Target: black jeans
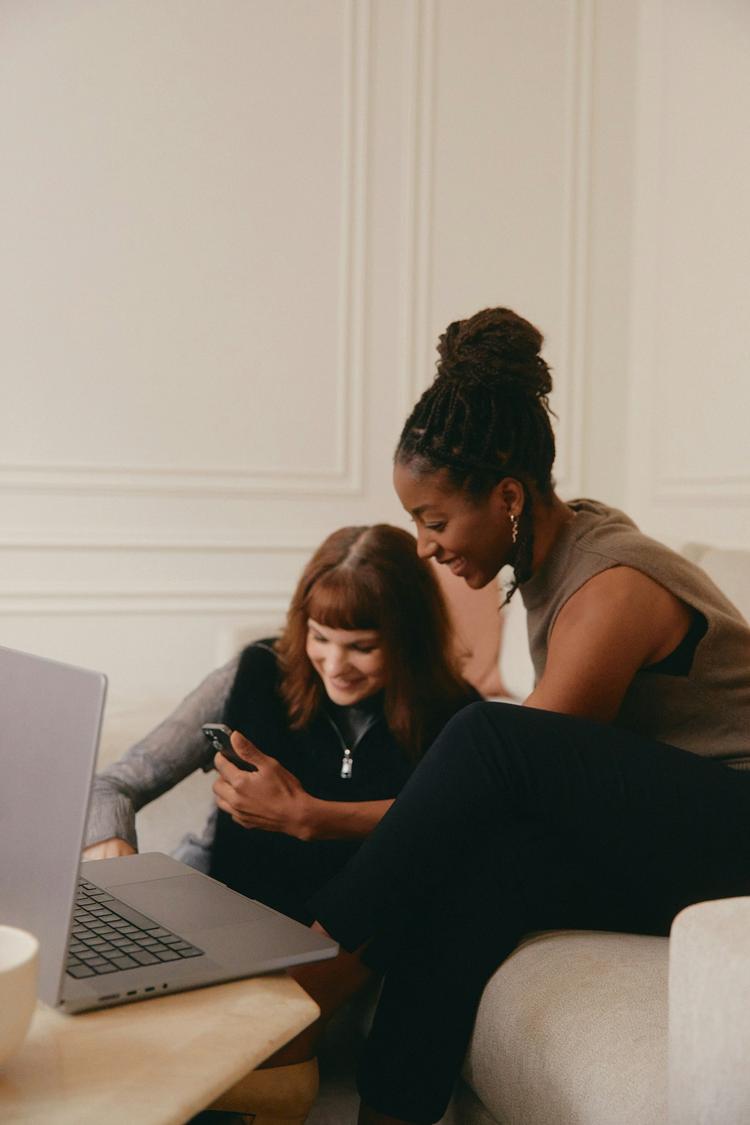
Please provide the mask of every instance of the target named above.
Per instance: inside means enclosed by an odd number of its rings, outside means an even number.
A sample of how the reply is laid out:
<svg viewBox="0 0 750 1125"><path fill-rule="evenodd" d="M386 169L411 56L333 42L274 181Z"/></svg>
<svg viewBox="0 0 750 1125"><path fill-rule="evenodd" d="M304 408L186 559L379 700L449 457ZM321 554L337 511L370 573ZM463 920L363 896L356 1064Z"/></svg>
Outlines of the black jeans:
<svg viewBox="0 0 750 1125"><path fill-rule="evenodd" d="M359 1086L363 1101L383 1113L428 1125L443 1114L465 1052L479 1000L487 979L527 931L570 927L667 935L673 916L692 902L750 893L750 772L733 770L715 761L602 724L513 705L478 703L464 709L451 720L416 770L391 809L346 868L311 901L315 918L350 951L371 940L385 974L383 989L360 1069Z"/></svg>

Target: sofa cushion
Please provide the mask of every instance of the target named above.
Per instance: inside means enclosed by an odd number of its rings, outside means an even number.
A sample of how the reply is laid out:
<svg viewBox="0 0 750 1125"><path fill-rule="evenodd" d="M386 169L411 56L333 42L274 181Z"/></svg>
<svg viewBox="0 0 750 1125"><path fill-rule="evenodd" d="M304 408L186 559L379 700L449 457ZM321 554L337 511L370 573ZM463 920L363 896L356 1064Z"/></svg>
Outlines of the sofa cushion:
<svg viewBox="0 0 750 1125"><path fill-rule="evenodd" d="M582 931L538 934L524 941L494 974L484 992L463 1074L485 1107L501 1125L563 1125L663 1125L667 1116L667 998L668 942L666 938Z"/></svg>

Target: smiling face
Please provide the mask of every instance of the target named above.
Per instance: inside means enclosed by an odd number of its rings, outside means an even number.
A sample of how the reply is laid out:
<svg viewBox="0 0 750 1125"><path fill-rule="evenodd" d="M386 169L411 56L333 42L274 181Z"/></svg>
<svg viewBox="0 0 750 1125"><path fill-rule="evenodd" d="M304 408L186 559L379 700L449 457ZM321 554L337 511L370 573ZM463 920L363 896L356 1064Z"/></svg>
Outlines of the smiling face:
<svg viewBox="0 0 750 1125"><path fill-rule="evenodd" d="M414 473L408 464L397 463L394 469L394 486L403 506L416 524L418 554L447 566L472 588L478 589L488 584L512 558L512 545L510 513L518 515L523 505L523 491L521 485L510 477L502 480L484 497L475 498L451 485L444 469L422 474Z"/></svg>
<svg viewBox="0 0 750 1125"><path fill-rule="evenodd" d="M346 706L355 704L373 695L384 687L386 682L385 657L379 632L375 630L355 630L330 628L309 619L306 646L307 656L322 682L328 697L337 705Z"/></svg>

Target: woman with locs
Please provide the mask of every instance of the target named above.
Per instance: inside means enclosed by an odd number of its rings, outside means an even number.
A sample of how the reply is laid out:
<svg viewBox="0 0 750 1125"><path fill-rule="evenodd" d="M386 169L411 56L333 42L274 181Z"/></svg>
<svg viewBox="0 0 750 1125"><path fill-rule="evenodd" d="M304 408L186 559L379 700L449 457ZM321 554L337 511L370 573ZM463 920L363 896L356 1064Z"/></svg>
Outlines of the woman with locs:
<svg viewBox="0 0 750 1125"><path fill-rule="evenodd" d="M750 687L750 627L701 569L644 534L621 512L593 500L561 501L553 487L554 440L547 403L552 384L537 328L509 310L496 307L451 324L440 340L437 376L407 419L395 455L394 484L404 507L416 523L419 554L447 566L473 588L484 587L509 563L526 609L536 685L522 706L479 701L451 719L414 772L394 804L345 869L311 900L317 926L342 944L337 999L346 973L355 984L371 947L387 952L383 988L359 1069L360 1125L432 1125L446 1109L486 980L527 932L563 927L665 934L679 910L696 901L750 893L750 771ZM305 966L294 973L325 1010L329 1004L331 965Z"/></svg>
<svg viewBox="0 0 750 1125"><path fill-rule="evenodd" d="M417 555L413 536L401 528L381 524L343 528L329 535L303 569L280 637L250 644L239 657L211 674L161 725L96 778L84 859L130 854L136 849L135 812L198 768L219 770L214 789L216 806L200 836L188 835L174 854L235 890L308 924L314 921L306 901L342 868L389 807L437 732L458 709L482 697L461 678L448 612L432 567ZM306 1057L290 1059L289 1065L254 1072L220 1099L217 1108L254 1115L255 1122L303 1120L317 1090L317 1067L313 1055L320 1024L305 1037ZM327 978L327 1014L357 986L364 986L381 964L375 945L368 965L358 964L356 972L342 959ZM232 728L233 751L255 769L248 773L213 751L201 732L201 724L221 722Z"/></svg>

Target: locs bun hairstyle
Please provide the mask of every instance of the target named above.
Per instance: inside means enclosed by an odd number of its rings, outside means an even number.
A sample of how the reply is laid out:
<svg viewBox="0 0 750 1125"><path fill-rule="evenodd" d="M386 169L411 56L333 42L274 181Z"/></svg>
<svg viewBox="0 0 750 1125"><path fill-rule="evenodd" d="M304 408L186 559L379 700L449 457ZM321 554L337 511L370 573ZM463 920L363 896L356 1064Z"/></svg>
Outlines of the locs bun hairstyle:
<svg viewBox="0 0 750 1125"><path fill-rule="evenodd" d="M327 695L305 652L309 619L333 629L378 630L385 662L384 714L388 726L407 754L415 761L460 702L465 702L467 688L458 670L449 615L431 565L418 557L414 537L404 530L385 524L342 528L328 536L304 568L290 604L285 628L277 646L282 668L281 690L293 730L310 725Z"/></svg>
<svg viewBox="0 0 750 1125"><path fill-rule="evenodd" d="M422 395L405 424L394 457L418 476L444 469L451 484L478 499L486 495L503 477L514 477L524 486L525 500L514 561L517 582L527 578L533 546L532 485L543 499L552 495L555 448L548 397L553 385L549 368L540 353L544 338L536 327L509 309L500 307L482 310L468 319L451 323L439 340L437 374L431 386Z"/></svg>

